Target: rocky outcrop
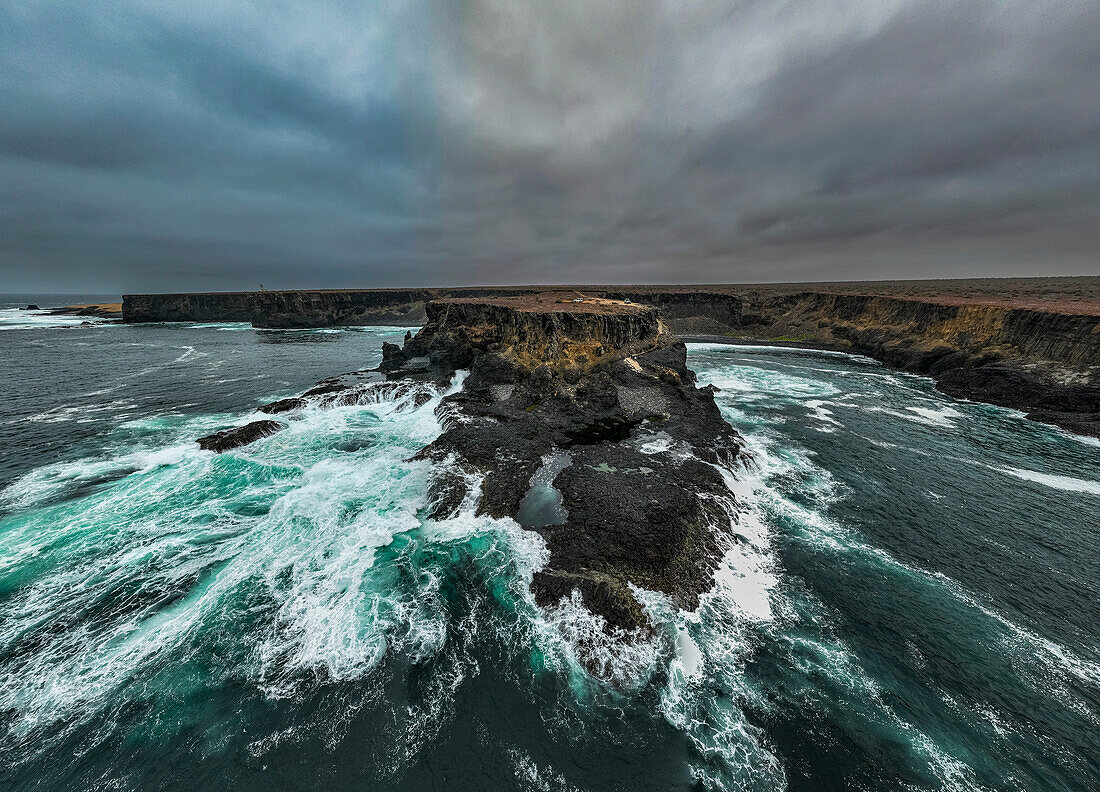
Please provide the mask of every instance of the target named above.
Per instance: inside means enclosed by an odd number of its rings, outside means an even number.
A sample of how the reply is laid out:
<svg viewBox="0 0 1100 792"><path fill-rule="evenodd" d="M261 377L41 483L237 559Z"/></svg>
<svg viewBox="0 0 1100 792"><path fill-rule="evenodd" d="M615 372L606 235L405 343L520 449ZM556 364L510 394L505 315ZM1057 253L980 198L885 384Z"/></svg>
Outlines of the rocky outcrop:
<svg viewBox="0 0 1100 792"><path fill-rule="evenodd" d="M505 300L445 300L428 304L428 325L400 348L389 344L380 370L391 380L448 378L458 369L469 369L461 390L443 400L439 409L446 431L417 455L436 462L431 494L431 516L442 519L475 500L478 513L513 518L544 536L550 551L549 563L535 575L532 587L537 603L550 608L575 591L614 628L629 631L647 628L648 622L630 586L665 592L679 607L695 608L699 594L709 588L731 520L732 498L721 473L739 463L741 440L719 413L709 389L698 389L686 364L686 346L668 332L655 308L600 300L569 304L546 297Z"/></svg>
<svg viewBox="0 0 1100 792"><path fill-rule="evenodd" d="M627 641L651 628L632 586L663 592L678 606L691 609L712 583L714 570L728 544L737 505L725 481L746 460L739 435L722 419L709 388L698 388L686 362L686 346L669 332L656 308L600 299L573 302L554 294L518 298L444 299L427 304L425 326L400 347L386 343L380 368L327 379L300 396L265 405L264 413L287 413L309 406L363 403L380 399L404 400L410 408L422 405L464 372L461 388L442 399L436 409L445 431L415 456L433 462L428 517L441 520L466 507L496 518L509 517L545 538L550 560L534 577L532 589L537 604L550 609L577 593L588 609L602 616L613 635Z"/></svg>
<svg viewBox="0 0 1100 792"><path fill-rule="evenodd" d="M248 322L254 311L258 293L252 292L192 293L124 295L122 307L124 323L173 322Z"/></svg>
<svg viewBox="0 0 1100 792"><path fill-rule="evenodd" d="M220 453L252 443L258 440L272 435L286 428L285 424L272 420L264 419L251 422L242 426L222 430L201 438L197 440L200 448Z"/></svg>

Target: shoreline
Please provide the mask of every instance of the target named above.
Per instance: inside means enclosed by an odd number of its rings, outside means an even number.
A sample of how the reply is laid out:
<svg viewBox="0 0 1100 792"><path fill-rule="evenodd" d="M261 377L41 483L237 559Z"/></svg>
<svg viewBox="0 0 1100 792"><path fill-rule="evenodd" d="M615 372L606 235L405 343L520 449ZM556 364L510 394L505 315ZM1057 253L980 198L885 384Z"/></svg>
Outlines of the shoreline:
<svg viewBox="0 0 1100 792"><path fill-rule="evenodd" d="M695 334L684 334L679 337L685 343L706 343L730 346L739 346L781 349L796 349L840 354L870 360L893 371L933 380L937 391L962 401L999 407L1017 412L1028 420L1050 426L1069 433L1074 436L1100 440L1100 414L1080 413L1051 413L1036 409L1029 410L988 398L962 396L940 388L940 380L934 373L915 371L893 365L872 355L824 343L790 340L776 340L751 337L737 337Z"/></svg>

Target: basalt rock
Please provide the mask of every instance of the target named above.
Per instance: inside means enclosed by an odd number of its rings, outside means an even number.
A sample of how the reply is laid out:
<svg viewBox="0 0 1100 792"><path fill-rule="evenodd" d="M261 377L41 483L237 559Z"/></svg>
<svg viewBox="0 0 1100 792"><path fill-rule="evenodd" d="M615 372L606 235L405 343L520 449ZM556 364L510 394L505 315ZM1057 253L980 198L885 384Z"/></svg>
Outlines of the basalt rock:
<svg viewBox="0 0 1100 792"><path fill-rule="evenodd" d="M586 606L622 630L647 629L648 622L631 586L663 592L679 607L696 608L700 593L709 588L729 530L733 500L722 474L742 462L742 440L721 416L709 388L698 388L686 363L686 346L666 330L657 309L611 301L561 302L550 296L507 300L453 299L428 304L428 324L401 348L387 344L381 370L391 381L448 380L458 369L469 371L460 390L442 400L438 410L445 432L416 456L436 462L430 497L432 518L445 518L473 500L480 515L518 518L540 471L551 464L557 473L542 484L561 500L557 519L532 518L526 509L521 524L542 534L551 553L547 565L534 576L532 587L537 604L551 607L578 590ZM470 480L480 481L479 492L469 492Z"/></svg>
<svg viewBox="0 0 1100 792"><path fill-rule="evenodd" d="M201 438L197 440L200 448L220 453L249 444L263 438L274 434L286 428L286 425L277 421L264 419L251 422L245 425L222 430Z"/></svg>
<svg viewBox="0 0 1100 792"><path fill-rule="evenodd" d="M551 608L575 593L620 636L651 628L632 587L661 592L680 608L696 608L728 543L736 504L724 478L746 460L740 437L721 417L710 388L699 388L686 364L686 346L669 332L656 308L623 301L568 298L544 293L521 298L463 298L432 301L426 307L427 324L401 346L385 343L380 368L326 379L298 397L283 399L259 408L269 414L381 401L401 401L412 410L435 398L464 371L463 386L441 400L436 410L445 431L414 456L433 461L428 517L443 520L465 507L495 518L509 517L543 536L550 553L547 564L533 576L532 591L538 605ZM283 426L267 419L202 438L201 446L220 451L246 444Z"/></svg>

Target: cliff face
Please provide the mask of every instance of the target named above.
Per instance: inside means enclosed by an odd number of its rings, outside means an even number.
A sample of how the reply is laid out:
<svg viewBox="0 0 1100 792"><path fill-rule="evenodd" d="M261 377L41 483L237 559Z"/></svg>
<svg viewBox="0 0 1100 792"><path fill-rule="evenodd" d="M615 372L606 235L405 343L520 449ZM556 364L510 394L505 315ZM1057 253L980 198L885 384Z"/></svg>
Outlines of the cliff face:
<svg viewBox="0 0 1100 792"><path fill-rule="evenodd" d="M592 301L582 304L563 302L555 294L542 297L479 300L474 298L447 299L427 304L427 326L400 350L391 344L384 348L383 370L395 370L411 358L427 358L433 368L453 370L470 367L483 353L492 352L513 366L529 372L541 366L557 374L579 376L604 363L654 348L662 329L658 311L650 306L616 304L602 301Z"/></svg>
<svg viewBox="0 0 1100 792"><path fill-rule="evenodd" d="M259 327L286 328L338 326L343 325L421 325L425 320L424 303L436 296L431 290L302 291L140 295L125 295L123 305L123 317L126 322L224 321L239 322L248 321Z"/></svg>
<svg viewBox="0 0 1100 792"><path fill-rule="evenodd" d="M226 321L251 322L255 327L288 328L370 325L421 326L427 321L426 304L436 299L506 297L536 294L544 290L531 287L508 288L408 289L284 291L176 294L125 295L123 305L123 317L126 322ZM727 328L739 324L742 298L731 293L652 288L586 287L583 292L569 291L569 297L591 296L646 303L661 308L667 320L673 323L694 322L691 328L701 331ZM699 325L700 318L708 320L707 324Z"/></svg>
<svg viewBox="0 0 1100 792"><path fill-rule="evenodd" d="M887 349L911 349L915 352L938 350L946 345L969 354L994 353L1045 359L1074 367L1100 365L1100 317L993 306L944 304L879 296L846 295L810 292L757 302L743 318L741 329L755 331L756 335L786 334L829 342L838 342L885 355Z"/></svg>
<svg viewBox="0 0 1100 792"><path fill-rule="evenodd" d="M744 316L740 334L867 355L901 370L934 376L940 389L948 394L1024 410L1037 419L1054 423L1075 431L1100 436L1100 317L997 306L942 304L880 296L804 293L754 301Z"/></svg>
<svg viewBox="0 0 1100 792"><path fill-rule="evenodd" d="M558 292L568 298L600 296L658 307L668 328L682 334L836 349L868 355L898 369L936 377L940 389L950 394L1025 410L1033 417L1100 437L1100 315L1070 311L1075 306L1088 307L1098 279L1068 279L1065 284L1045 287L1053 308L1026 307L1017 281L986 289L990 304L976 302L971 292L985 282L973 282L966 289L951 281L935 286L946 294L940 299L806 289L798 292L788 286L702 287L587 287ZM435 321L426 304L439 299L482 299L537 295L539 288L507 288L350 290L157 295L128 295L123 301L124 321L251 321L256 327L309 327L370 324L416 326ZM506 320L485 313L486 320L476 331L488 336L492 323ZM528 331L516 326L513 337L497 341L512 344ZM896 293L903 291L901 282L880 288ZM458 307L450 306L456 321L465 322Z"/></svg>
<svg viewBox="0 0 1100 792"><path fill-rule="evenodd" d="M686 347L667 330L652 307L594 300L579 304L524 298L508 300L445 300L428 305L429 323L401 349L387 347L381 369L389 379L444 375L460 367L470 370L461 390L439 405L447 430L419 454L435 462L438 473L431 487L432 515L445 518L471 497L471 480L480 480L476 510L494 517L511 517L543 535L551 552L547 566L536 574L532 586L538 604L551 608L574 591L612 627L632 632L649 624L629 585L665 592L678 606L695 608L699 594L709 588L731 521L732 499L719 468L732 469L742 455L740 438L722 418L709 389L698 389L686 364ZM558 498L559 512L524 508L538 486Z"/></svg>

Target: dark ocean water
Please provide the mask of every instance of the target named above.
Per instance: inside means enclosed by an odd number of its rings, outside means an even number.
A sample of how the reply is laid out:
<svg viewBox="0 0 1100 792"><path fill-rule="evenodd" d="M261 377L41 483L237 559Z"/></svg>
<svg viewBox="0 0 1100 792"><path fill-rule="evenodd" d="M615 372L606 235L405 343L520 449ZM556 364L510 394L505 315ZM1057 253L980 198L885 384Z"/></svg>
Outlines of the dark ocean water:
<svg viewBox="0 0 1100 792"><path fill-rule="evenodd" d="M284 433L219 457L196 449L193 438L250 417L261 402L299 392L324 376L376 365L382 340L397 340L404 330L256 331L246 325L87 325L0 308L0 559L0 789L25 790L443 790L849 790L1096 790L1100 774L1100 446L997 408L943 398L928 382L839 354L693 344L690 361L702 381L717 384L720 407L747 438L755 461L733 487L744 509L714 590L695 613L677 613L658 595L642 594L660 631L651 643L607 650L621 673L611 682L589 677L572 648L593 636L593 620L573 603L543 614L532 603L526 584L544 556L540 540L510 522L463 516L437 524L422 519L427 468L407 458L440 432L433 407L394 402L302 412Z"/></svg>

